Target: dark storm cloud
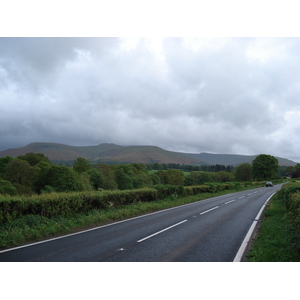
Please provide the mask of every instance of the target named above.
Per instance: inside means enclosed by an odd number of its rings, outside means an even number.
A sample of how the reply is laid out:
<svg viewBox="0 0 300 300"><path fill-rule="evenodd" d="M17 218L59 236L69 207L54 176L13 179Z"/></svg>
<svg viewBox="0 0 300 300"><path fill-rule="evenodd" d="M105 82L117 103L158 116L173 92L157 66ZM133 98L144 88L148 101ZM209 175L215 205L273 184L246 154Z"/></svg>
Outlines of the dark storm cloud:
<svg viewBox="0 0 300 300"><path fill-rule="evenodd" d="M108 38L1 38L0 43L0 127L1 149L21 146L35 141L56 142L74 145L88 145L110 142L123 145L136 144L156 145L173 151L253 154L266 153L300 160L298 153L299 103L300 79L298 51L300 43L298 38L232 38L204 39L186 38L144 39Z"/></svg>

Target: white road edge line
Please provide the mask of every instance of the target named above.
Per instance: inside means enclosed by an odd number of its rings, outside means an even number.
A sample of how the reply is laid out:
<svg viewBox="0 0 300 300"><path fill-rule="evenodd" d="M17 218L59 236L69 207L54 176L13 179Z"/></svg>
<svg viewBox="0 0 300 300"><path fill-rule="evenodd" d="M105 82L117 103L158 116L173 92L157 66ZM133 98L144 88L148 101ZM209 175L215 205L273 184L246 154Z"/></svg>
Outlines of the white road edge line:
<svg viewBox="0 0 300 300"><path fill-rule="evenodd" d="M212 208L201 213L198 215L201 215L213 210L218 208L220 206L215 206L217 207Z"/></svg>
<svg viewBox="0 0 300 300"><path fill-rule="evenodd" d="M153 234L146 237L137 241L139 243L148 239L163 232L168 230L183 223L187 221L188 220L184 220L180 222L166 228Z"/></svg>
<svg viewBox="0 0 300 300"><path fill-rule="evenodd" d="M266 201L263 205L260 210L247 233L236 255L233 261L234 262L241 262L243 255L251 237L259 219L268 202L273 196L276 192L274 192Z"/></svg>

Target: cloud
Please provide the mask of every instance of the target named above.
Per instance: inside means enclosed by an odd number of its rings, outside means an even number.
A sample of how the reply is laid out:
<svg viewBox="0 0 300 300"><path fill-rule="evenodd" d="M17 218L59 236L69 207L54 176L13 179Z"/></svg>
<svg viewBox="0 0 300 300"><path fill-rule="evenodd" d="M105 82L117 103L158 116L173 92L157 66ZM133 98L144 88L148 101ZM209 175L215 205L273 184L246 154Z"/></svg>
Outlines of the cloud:
<svg viewBox="0 0 300 300"><path fill-rule="evenodd" d="M300 103L298 99L300 87L299 57L300 38L147 38L141 39L131 38L0 38L0 128L1 150L39 141L63 143L73 145L90 145L108 142L124 145L156 145L169 150L198 153L203 151L221 153L255 154L264 153L300 160L298 138Z"/></svg>

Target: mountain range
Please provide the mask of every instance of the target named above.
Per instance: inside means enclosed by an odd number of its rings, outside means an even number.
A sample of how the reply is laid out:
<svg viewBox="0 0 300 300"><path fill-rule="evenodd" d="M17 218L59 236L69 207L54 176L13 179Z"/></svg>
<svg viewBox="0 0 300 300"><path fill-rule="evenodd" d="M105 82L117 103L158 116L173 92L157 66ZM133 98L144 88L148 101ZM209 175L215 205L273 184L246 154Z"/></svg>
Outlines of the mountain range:
<svg viewBox="0 0 300 300"><path fill-rule="evenodd" d="M24 147L8 149L0 152L0 157L10 156L15 158L19 155L23 155L29 152L38 153L42 153L54 162L70 162L74 160L78 157L83 157L93 162L112 163L166 163L173 163L193 165L214 165L218 164L223 165L231 165L236 166L243 163L250 163L255 159L257 155L218 154L206 153L195 154L191 153L185 153L169 151L163 149L156 146L122 146L109 143L105 143L94 146L71 146L62 144L50 143L32 143ZM296 165L296 162L283 158L277 157L280 166L292 166Z"/></svg>

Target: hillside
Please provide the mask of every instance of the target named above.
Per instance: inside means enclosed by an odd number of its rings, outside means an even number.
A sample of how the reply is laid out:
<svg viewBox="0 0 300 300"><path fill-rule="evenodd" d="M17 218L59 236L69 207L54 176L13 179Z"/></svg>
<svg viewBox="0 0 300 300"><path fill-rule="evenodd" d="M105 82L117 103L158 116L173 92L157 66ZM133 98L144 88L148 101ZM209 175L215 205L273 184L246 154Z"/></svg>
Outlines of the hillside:
<svg viewBox="0 0 300 300"><path fill-rule="evenodd" d="M38 153L42 153L52 161L58 162L65 161L71 162L78 157L83 157L91 161L107 163L173 163L195 165L214 165L218 164L223 165L231 165L236 166L242 163L251 163L252 161L257 155L250 156L244 155L222 154L201 153L199 154L183 153L168 151L155 146L122 146L106 143L94 146L73 146L51 143L32 143L27 146L0 151L0 157L8 156L15 157L31 152ZM279 165L286 166L294 166L296 163L288 159L276 157L279 161Z"/></svg>
<svg viewBox="0 0 300 300"><path fill-rule="evenodd" d="M191 164L200 164L199 160L183 153L169 151L153 146L122 146L106 143L95 146L87 146L81 147L50 143L32 143L28 145L20 148L9 149L0 152L0 157L8 156L15 157L29 152L38 153L42 153L52 161L71 161L79 157L83 157L91 161L99 161L107 163L168 163Z"/></svg>
<svg viewBox="0 0 300 300"><path fill-rule="evenodd" d="M214 165L218 164L225 165L231 165L235 166L239 165L243 163L250 163L251 165L252 161L259 155L254 155L250 156L246 155L222 154L201 153L199 153L201 154L188 154L188 155L209 165ZM296 163L293 161L284 158L276 157L278 159L280 167L281 166L294 166Z"/></svg>

